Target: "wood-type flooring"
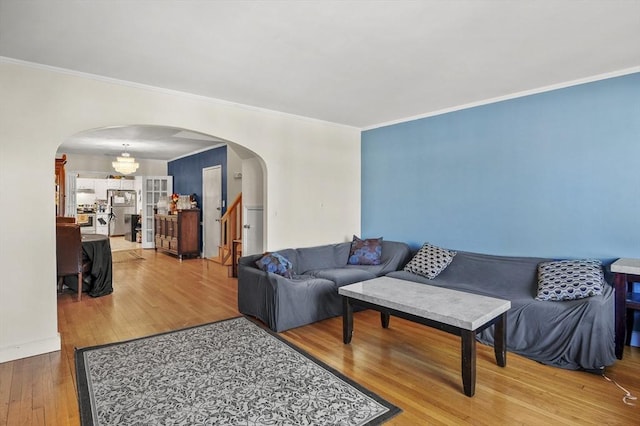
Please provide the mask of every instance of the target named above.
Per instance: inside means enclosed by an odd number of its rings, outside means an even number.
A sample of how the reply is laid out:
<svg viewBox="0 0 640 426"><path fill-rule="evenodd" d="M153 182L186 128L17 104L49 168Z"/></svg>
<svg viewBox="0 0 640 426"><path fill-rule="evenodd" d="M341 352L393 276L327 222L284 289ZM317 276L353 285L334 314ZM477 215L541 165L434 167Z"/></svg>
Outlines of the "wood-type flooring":
<svg viewBox="0 0 640 426"><path fill-rule="evenodd" d="M386 425L586 425L590 424L640 425L640 401L635 407L622 403L624 392L601 376L549 367L508 352L506 368L497 367L492 347L478 344L476 394L471 399L463 394L460 371L460 339L453 335L392 317L390 329L382 329L378 312L364 311L354 314L354 336L350 345L342 344L342 318L338 317L285 332L280 334L312 355L401 408L403 412L389 421ZM169 255L151 250L142 250L143 261L113 264L114 294L98 298L84 297L78 303L72 294L58 295L58 326L62 340L61 351L0 364L0 425L79 425L74 362L74 347L84 347L120 341L238 316L236 279L228 278L226 269L208 260L194 259L180 261ZM640 397L640 348L626 347L623 360L608 368L606 374L635 395Z"/></svg>

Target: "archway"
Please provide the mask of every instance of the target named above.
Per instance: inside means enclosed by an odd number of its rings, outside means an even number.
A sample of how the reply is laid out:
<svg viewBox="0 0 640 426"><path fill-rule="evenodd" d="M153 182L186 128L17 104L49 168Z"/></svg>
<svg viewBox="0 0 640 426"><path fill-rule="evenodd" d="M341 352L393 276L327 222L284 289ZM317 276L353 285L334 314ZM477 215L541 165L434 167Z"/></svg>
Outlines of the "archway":
<svg viewBox="0 0 640 426"><path fill-rule="evenodd" d="M129 125L123 126L105 127L83 131L69 137L58 147L56 156L67 155L67 188L69 193L67 210L75 211L74 200L71 193L75 188L73 183L75 177L92 177L98 179L118 176L111 164L120 151L123 144L128 144L127 150L140 166L133 176L163 176L172 174L169 169L171 165L187 162L195 175L202 176L202 170L215 164L208 162L209 153L219 149L224 151L224 160L222 165L225 173L224 204L228 205L240 192L251 206L266 207L265 163L257 154L241 145L206 134L192 130L167 126L149 125ZM191 175L187 173L174 178L172 192L183 192L189 195L195 195L197 200L202 200L202 182L187 182ZM139 208L144 223L144 216L147 212ZM95 194L94 200L99 200L103 195ZM267 230L265 218L261 230ZM202 209L202 219L209 213ZM265 240L263 234L261 240Z"/></svg>

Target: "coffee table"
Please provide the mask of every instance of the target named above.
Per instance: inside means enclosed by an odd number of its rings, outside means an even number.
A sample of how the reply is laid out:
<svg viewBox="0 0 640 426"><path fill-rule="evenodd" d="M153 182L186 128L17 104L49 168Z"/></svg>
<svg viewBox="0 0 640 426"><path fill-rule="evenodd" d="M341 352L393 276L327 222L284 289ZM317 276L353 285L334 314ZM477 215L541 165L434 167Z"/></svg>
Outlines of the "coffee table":
<svg viewBox="0 0 640 426"><path fill-rule="evenodd" d="M506 313L511 307L511 301L484 296L388 277L382 277L345 286L338 288L338 293L343 296L343 340L345 344L350 344L353 332L353 306L358 305L380 311L382 327L388 328L390 315L395 316L445 331L461 337L461 365L464 393L470 397L475 394L476 371L476 334L486 328L495 324L495 335L494 350L497 364L502 367L506 367Z"/></svg>

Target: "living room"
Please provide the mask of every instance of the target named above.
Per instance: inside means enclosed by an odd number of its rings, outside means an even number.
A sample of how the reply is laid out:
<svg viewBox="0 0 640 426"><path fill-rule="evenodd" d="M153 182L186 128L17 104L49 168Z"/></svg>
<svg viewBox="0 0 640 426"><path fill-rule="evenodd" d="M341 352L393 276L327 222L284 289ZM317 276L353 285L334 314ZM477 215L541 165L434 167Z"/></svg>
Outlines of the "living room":
<svg viewBox="0 0 640 426"><path fill-rule="evenodd" d="M54 287L55 263L54 207L51 192L52 161L59 146L72 135L82 131L114 125L145 124L182 128L222 138L257 152L265 163L265 250L348 241L353 234L405 241L415 247L426 240L449 248L503 254L602 258L639 257L640 229L637 225L638 177L634 164L639 155L639 109L637 29L636 3L614 2L619 8L602 13L621 30L619 43L609 45L611 51L621 49L620 59L561 80L539 78L528 87L500 95L479 89L481 81L473 78L473 66L463 77L478 87L478 94L459 104L406 112L395 117L377 115L369 121L350 124L324 117L279 111L275 100L267 107L246 106L249 100L232 102L157 87L112 76L104 79L87 70L72 72L62 65L51 65L7 48L0 49L1 115L1 158L2 198L12 206L24 200L43 200L39 206L17 214L15 208L2 208L1 264L6 276L0 285L0 363L58 351L62 345ZM488 382L502 389L523 386L532 394L544 393L559 383L569 383L569 373L544 369L524 362L514 381ZM597 377L586 377L561 390L569 395L585 386L607 400L605 412L630 409L619 400L616 388ZM598 58L591 41L598 38L598 18L594 8L585 11L584 30L589 39L566 62ZM290 332L302 347L339 346L339 322L330 321L329 330L311 335L319 343L312 343L304 330ZM637 348L629 348L624 360L616 364L621 384L637 390ZM406 339L383 347L391 353L396 345L418 353L429 349L408 337L419 329L408 325L401 330ZM529 68L546 56L519 44L510 52L517 59L535 52ZM418 378L405 385L409 405L420 405L424 401L408 397L423 386ZM519 71L502 77L506 69L485 65L495 70L487 85L509 78L517 81ZM396 97L428 100L438 97L409 88ZM553 60L536 68L531 74L543 76L552 71ZM466 407L494 410L489 400L482 406L462 399L457 402ZM387 109L385 102L362 100L362 108L373 103L381 112ZM528 419L533 423L543 408L530 408ZM171 319L168 326L176 328L193 321ZM550 381L541 389L530 384L542 377ZM345 357L342 349L326 355L326 359ZM385 80L392 89L399 78L392 74ZM291 92L304 92L311 84L292 87ZM472 421L472 412L463 412L460 421ZM429 335L439 344L450 345L443 337ZM0 28L8 20L4 1ZM551 418L565 423L587 419ZM368 358L367 353L356 353L349 359ZM401 103L387 92L389 105ZM421 372L431 369L421 357ZM453 98L458 86L446 86ZM229 315L228 307L211 309ZM216 312L206 320L223 319ZM188 312L176 310L176 315L189 316ZM341 74L330 67L328 75ZM510 405L507 395L500 404Z"/></svg>

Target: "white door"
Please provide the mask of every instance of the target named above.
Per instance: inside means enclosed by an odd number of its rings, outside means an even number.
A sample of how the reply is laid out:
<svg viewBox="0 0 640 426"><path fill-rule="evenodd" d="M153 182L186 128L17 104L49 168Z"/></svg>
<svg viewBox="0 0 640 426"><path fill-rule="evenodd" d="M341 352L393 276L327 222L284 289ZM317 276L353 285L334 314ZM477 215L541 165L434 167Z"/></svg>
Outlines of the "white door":
<svg viewBox="0 0 640 426"><path fill-rule="evenodd" d="M222 202L222 175L221 166L203 168L203 192L202 203L203 237L203 258L217 257L220 244L221 232L220 218L223 205Z"/></svg>
<svg viewBox="0 0 640 426"><path fill-rule="evenodd" d="M141 236L142 248L155 248L154 227L154 210L160 198L170 196L173 191L173 176L137 176L135 180L140 180L141 202L139 210L142 211L142 223Z"/></svg>
<svg viewBox="0 0 640 426"><path fill-rule="evenodd" d="M242 255L245 256L255 254L263 253L263 206L245 206L244 211L243 240Z"/></svg>

